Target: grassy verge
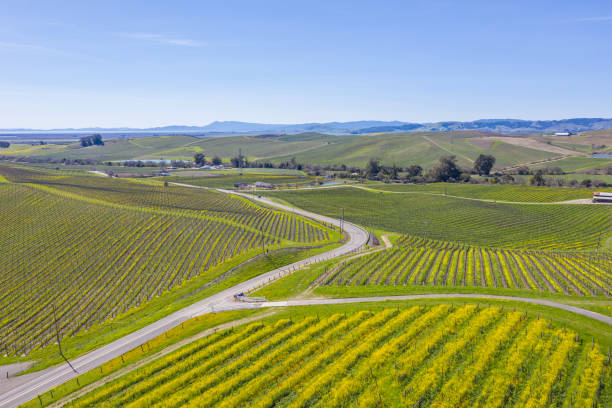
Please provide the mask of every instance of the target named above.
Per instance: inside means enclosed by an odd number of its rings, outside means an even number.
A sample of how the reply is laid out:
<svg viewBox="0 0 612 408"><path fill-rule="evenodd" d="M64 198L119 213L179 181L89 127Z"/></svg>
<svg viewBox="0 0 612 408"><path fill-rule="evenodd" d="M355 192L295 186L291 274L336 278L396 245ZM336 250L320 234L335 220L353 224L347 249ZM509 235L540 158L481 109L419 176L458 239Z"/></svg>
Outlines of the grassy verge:
<svg viewBox="0 0 612 408"><path fill-rule="evenodd" d="M261 312L261 310L242 310L202 315L191 319L144 344L140 347L133 349L93 370L85 373L68 382L61 385L31 401L21 407L41 407L41 402L45 406L61 399L101 379L145 358L153 355L170 346L210 328L239 319L251 316Z"/></svg>

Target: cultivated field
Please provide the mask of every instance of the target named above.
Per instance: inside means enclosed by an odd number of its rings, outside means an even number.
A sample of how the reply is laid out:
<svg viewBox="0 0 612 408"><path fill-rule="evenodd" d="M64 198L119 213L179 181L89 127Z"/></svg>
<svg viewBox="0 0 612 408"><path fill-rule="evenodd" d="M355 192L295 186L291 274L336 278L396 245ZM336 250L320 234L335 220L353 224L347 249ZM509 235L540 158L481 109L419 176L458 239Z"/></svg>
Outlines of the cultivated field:
<svg viewBox="0 0 612 408"><path fill-rule="evenodd" d="M337 239L335 233L311 221L288 214L260 207L244 199L212 191L170 186L166 187L100 177L46 172L18 167L0 166L0 173L7 182L0 183L0 267L2 271L0 303L0 350L5 354L21 355L55 340L54 312L61 336L75 334L93 325L138 306L194 278L200 279L202 285L209 283L221 273L216 267L239 256L261 253L264 248L319 245Z"/></svg>
<svg viewBox="0 0 612 408"><path fill-rule="evenodd" d="M332 165L363 166L372 157L379 157L384 164L404 166L415 164L428 168L432 167L442 155L455 154L461 166L471 167L478 154L493 154L497 159L496 166L500 168L518 164L535 162L560 157L560 153L503 142L504 138L497 140L486 136L490 134L476 131L455 131L451 132L427 132L383 133L341 136L310 133L291 135L266 135L213 137L165 136L107 140L104 146L92 146L83 148L77 143L61 145L17 145L0 153L16 157L23 156L56 159L90 159L102 161L162 159L190 160L197 153L203 152L210 158L216 155L226 160L237 155L240 148L248 159L269 160L276 163L289 160L294 157L301 163ZM539 146L552 147L542 143L534 143Z"/></svg>
<svg viewBox="0 0 612 408"><path fill-rule="evenodd" d="M448 183L433 183L424 185L414 184L391 184L369 185L364 187L377 190L401 193L421 193L444 194L451 196L497 201L514 202L525 202L548 203L561 202L578 199L592 198L595 191L612 191L610 188L562 188L501 185L464 184Z"/></svg>
<svg viewBox="0 0 612 408"><path fill-rule="evenodd" d="M554 204L514 204L496 203L424 194L392 194L368 191L354 188L336 188L312 191L301 191L271 192L266 194L286 201L314 212L340 218L344 207L345 218L349 221L371 228L426 238L491 248L557 250L594 250L605 247L612 230L612 217L609 206Z"/></svg>
<svg viewBox="0 0 612 408"><path fill-rule="evenodd" d="M556 252L491 249L405 236L398 240L395 247L341 263L316 280L318 284L331 286L386 285L470 286L477 287L523 289L573 295L612 295L612 255L603 253L598 254L567 252Z"/></svg>
<svg viewBox="0 0 612 408"><path fill-rule="evenodd" d="M73 407L163 407L195 406L306 407L386 406L485 407L542 407L546 406L577 407L609 406L610 369L607 356L597 343L546 319L507 308L441 304L437 305L332 314L321 318L313 314L302 318L253 323L240 328L221 331L199 340L108 383L73 402Z"/></svg>

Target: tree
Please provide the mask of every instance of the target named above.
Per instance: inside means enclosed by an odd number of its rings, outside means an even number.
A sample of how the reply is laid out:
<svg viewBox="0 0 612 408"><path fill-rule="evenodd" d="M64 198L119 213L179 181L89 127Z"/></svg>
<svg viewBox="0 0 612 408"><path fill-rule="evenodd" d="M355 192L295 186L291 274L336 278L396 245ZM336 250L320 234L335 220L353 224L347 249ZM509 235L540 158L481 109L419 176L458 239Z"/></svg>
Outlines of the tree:
<svg viewBox="0 0 612 408"><path fill-rule="evenodd" d="M543 176L542 177L543 172L540 170L538 170L530 179L530 184L536 186L544 186L545 184L545 180Z"/></svg>
<svg viewBox="0 0 612 408"><path fill-rule="evenodd" d="M433 180L441 182L452 181L458 180L461 174L461 171L458 167L456 161L456 156L452 155L440 157L439 162L432 170L430 174Z"/></svg>
<svg viewBox="0 0 612 408"><path fill-rule="evenodd" d="M378 175L381 170L380 165L380 160L378 159L371 158L366 166L365 171L366 177L369 179L375 179Z"/></svg>
<svg viewBox="0 0 612 408"><path fill-rule="evenodd" d="M517 173L519 175L529 175L530 173L530 169L526 166L520 166L519 168L518 166Z"/></svg>
<svg viewBox="0 0 612 408"><path fill-rule="evenodd" d="M95 134L91 136L92 144L95 145L104 145L104 143L100 134Z"/></svg>
<svg viewBox="0 0 612 408"><path fill-rule="evenodd" d="M6 148L10 147L10 143L9 142L1 141L0 142L0 148Z"/></svg>
<svg viewBox="0 0 612 408"><path fill-rule="evenodd" d="M215 165L221 165L222 163L222 159L217 155L215 155L212 160L212 164Z"/></svg>
<svg viewBox="0 0 612 408"><path fill-rule="evenodd" d="M488 175L493 167L496 160L494 156L488 155L480 154L477 158L474 164L474 171L480 175Z"/></svg>
<svg viewBox="0 0 612 408"><path fill-rule="evenodd" d="M389 177L394 180L397 180L398 178L398 174L400 169L394 164L393 165L390 169L389 173Z"/></svg>
<svg viewBox="0 0 612 408"><path fill-rule="evenodd" d="M406 173L406 178L407 180L411 180L416 177L421 176L423 170L421 166L417 165L410 165L405 169Z"/></svg>
<svg viewBox="0 0 612 408"><path fill-rule="evenodd" d="M94 145L98 145L100 146L104 145L104 143L100 134L95 134L88 136L84 136L80 138L80 142L82 147L86 147Z"/></svg>
<svg viewBox="0 0 612 408"><path fill-rule="evenodd" d="M200 152L194 155L194 161L197 166L204 166L206 162L205 161L205 154Z"/></svg>

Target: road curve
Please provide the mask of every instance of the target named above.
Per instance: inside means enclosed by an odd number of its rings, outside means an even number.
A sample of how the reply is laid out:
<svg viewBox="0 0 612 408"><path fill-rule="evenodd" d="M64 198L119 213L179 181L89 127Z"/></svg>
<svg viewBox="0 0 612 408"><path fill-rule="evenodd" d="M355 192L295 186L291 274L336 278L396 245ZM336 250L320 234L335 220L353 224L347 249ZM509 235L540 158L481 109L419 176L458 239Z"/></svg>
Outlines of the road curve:
<svg viewBox="0 0 612 408"><path fill-rule="evenodd" d="M248 305L234 301L233 295L242 292L246 292L265 285L278 278L287 275L304 266L357 251L365 245L369 236L368 232L362 228L345 221L343 228L350 238L346 243L339 247L329 251L268 272L234 286L195 303L136 331L71 361L72 366L79 372L75 373L66 363L56 367L25 383L14 388L8 392L0 395L0 408L12 408L31 400L57 386L68 381L85 372L89 371L162 334L172 328L193 317L217 311L231 310L243 308ZM273 207L327 223L329 225L339 226L341 221L276 203L271 200L225 190L219 190L225 193L229 193L243 196Z"/></svg>
<svg viewBox="0 0 612 408"><path fill-rule="evenodd" d="M349 298L315 299L307 299L267 302L263 302L253 306L261 308L270 307L285 307L311 305L321 305L342 304L407 300L430 299L455 298L474 298L494 300L504 300L521 302L542 305L564 310L570 312L591 318L607 324L612 325L612 317L584 309L556 302L541 299L498 295L476 294L450 294L430 294L408 295Z"/></svg>
<svg viewBox="0 0 612 408"><path fill-rule="evenodd" d="M211 312L252 308L287 307L296 306L342 304L403 300L447 298L473 298L516 301L548 306L564 310L591 318L612 325L612 318L595 312L547 300L519 297L477 294L430 294L395 296L325 299L309 299L254 303L234 302L233 295L241 292L245 292L264 285L277 278L290 273L306 265L343 255L359 249L366 243L369 235L366 230L345 221L344 228L350 238L348 242L335 249L263 274L197 302L135 332L71 361L72 365L82 374L138 346L193 317ZM56 367L34 379L23 384L0 396L0 408L11 408L26 402L47 391L78 376L66 365ZM224 190L219 191L239 195L259 202L263 204L338 226L341 221L277 203L265 198ZM190 187L196 186L184 185Z"/></svg>

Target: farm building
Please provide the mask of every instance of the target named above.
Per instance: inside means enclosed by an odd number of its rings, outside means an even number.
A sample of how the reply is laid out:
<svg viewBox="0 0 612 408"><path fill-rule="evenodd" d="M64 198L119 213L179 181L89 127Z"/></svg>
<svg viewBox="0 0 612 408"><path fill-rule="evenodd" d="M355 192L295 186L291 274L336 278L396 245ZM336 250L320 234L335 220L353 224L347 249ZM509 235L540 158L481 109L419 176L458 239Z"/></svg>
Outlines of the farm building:
<svg viewBox="0 0 612 408"><path fill-rule="evenodd" d="M612 203L612 193L600 192L595 192L593 196L593 202L610 203Z"/></svg>
<svg viewBox="0 0 612 408"><path fill-rule="evenodd" d="M269 183L258 181L254 183L254 187L257 188L264 188L273 189L274 187L274 185Z"/></svg>

